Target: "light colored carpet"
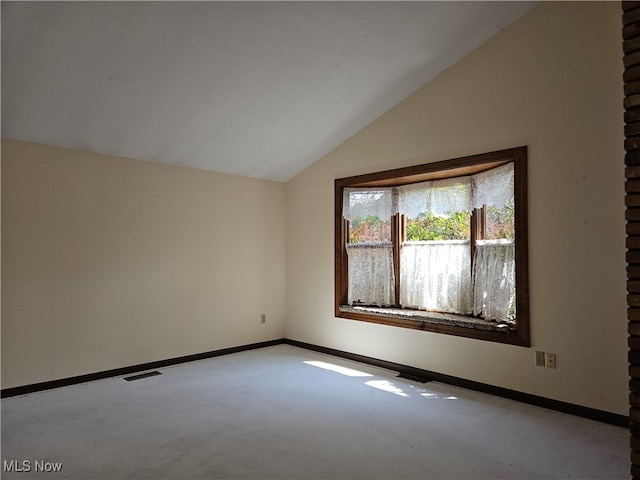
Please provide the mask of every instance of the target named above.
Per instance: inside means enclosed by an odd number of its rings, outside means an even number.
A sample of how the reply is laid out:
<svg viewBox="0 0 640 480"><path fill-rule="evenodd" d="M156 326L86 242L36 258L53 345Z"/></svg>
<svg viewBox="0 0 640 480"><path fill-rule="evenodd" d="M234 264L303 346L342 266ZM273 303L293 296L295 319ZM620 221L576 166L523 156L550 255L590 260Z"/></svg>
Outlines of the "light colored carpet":
<svg viewBox="0 0 640 480"><path fill-rule="evenodd" d="M286 345L276 346L159 369L163 374L126 383L122 378L113 378L2 400L2 458L5 471L13 459L28 472L3 472L2 479L55 478L82 479L157 479L190 478L213 479L501 479L616 479L629 477L628 430L439 383L418 383L397 378L394 372ZM40 473L34 469L48 466L41 462L62 463L61 472Z"/></svg>

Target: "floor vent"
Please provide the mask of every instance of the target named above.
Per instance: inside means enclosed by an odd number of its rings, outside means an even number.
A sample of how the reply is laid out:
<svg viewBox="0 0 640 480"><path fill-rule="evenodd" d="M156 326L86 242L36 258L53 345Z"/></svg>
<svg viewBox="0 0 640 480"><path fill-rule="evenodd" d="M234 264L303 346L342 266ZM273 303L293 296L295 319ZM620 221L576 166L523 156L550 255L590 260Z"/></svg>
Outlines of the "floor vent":
<svg viewBox="0 0 640 480"><path fill-rule="evenodd" d="M152 372L147 372L145 373L127 377L123 379L127 381L132 381L141 379L153 376L161 375L161 372L157 371L150 371Z"/></svg>
<svg viewBox="0 0 640 480"><path fill-rule="evenodd" d="M400 372L396 377L401 378L413 381L420 383L427 383L431 381L430 379L424 377L416 376L409 374Z"/></svg>

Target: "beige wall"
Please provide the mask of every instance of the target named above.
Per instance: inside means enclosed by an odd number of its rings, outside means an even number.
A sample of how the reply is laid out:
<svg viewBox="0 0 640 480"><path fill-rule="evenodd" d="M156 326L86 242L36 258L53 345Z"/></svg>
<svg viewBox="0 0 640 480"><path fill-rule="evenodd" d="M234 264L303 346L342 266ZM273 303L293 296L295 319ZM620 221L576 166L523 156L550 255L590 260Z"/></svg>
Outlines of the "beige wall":
<svg viewBox="0 0 640 480"><path fill-rule="evenodd" d="M627 414L626 333L622 79L620 4L546 2L444 73L288 183L287 220L287 310L286 337L621 414ZM529 146L530 298L532 349L335 318L333 314L333 179L523 145ZM534 366L534 349L557 353L557 370Z"/></svg>
<svg viewBox="0 0 640 480"><path fill-rule="evenodd" d="M282 336L626 415L627 403L623 172L622 75L619 3L545 3L536 9L288 183L282 184L8 140L2 141L2 389L277 338ZM530 294L531 298L532 349L334 318L333 311L333 179L522 145L529 145ZM534 349L557 353L558 370L534 367ZM267 325L259 325L260 313L268 313Z"/></svg>
<svg viewBox="0 0 640 480"><path fill-rule="evenodd" d="M285 184L33 144L2 140L2 389L283 337L285 313ZM267 324L260 325L260 313L267 313Z"/></svg>

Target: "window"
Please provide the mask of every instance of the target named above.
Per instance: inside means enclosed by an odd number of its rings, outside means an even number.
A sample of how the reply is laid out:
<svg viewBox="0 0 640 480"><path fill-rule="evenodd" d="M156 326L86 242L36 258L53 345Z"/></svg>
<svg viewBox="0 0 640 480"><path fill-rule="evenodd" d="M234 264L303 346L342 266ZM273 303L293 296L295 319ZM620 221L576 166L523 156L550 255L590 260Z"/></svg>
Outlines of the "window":
<svg viewBox="0 0 640 480"><path fill-rule="evenodd" d="M520 345L529 346L526 175L526 146L497 152L335 180L335 226L336 268L335 314L339 317Z"/></svg>

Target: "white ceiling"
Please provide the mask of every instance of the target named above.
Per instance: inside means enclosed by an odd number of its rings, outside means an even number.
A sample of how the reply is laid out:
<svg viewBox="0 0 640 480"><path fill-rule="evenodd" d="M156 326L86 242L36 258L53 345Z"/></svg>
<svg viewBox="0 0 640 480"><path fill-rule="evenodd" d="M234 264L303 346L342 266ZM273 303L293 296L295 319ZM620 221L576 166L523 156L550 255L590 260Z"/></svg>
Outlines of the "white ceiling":
<svg viewBox="0 0 640 480"><path fill-rule="evenodd" d="M43 143L286 182L532 8L536 2L66 2L3 2L2 7L2 136Z"/></svg>

